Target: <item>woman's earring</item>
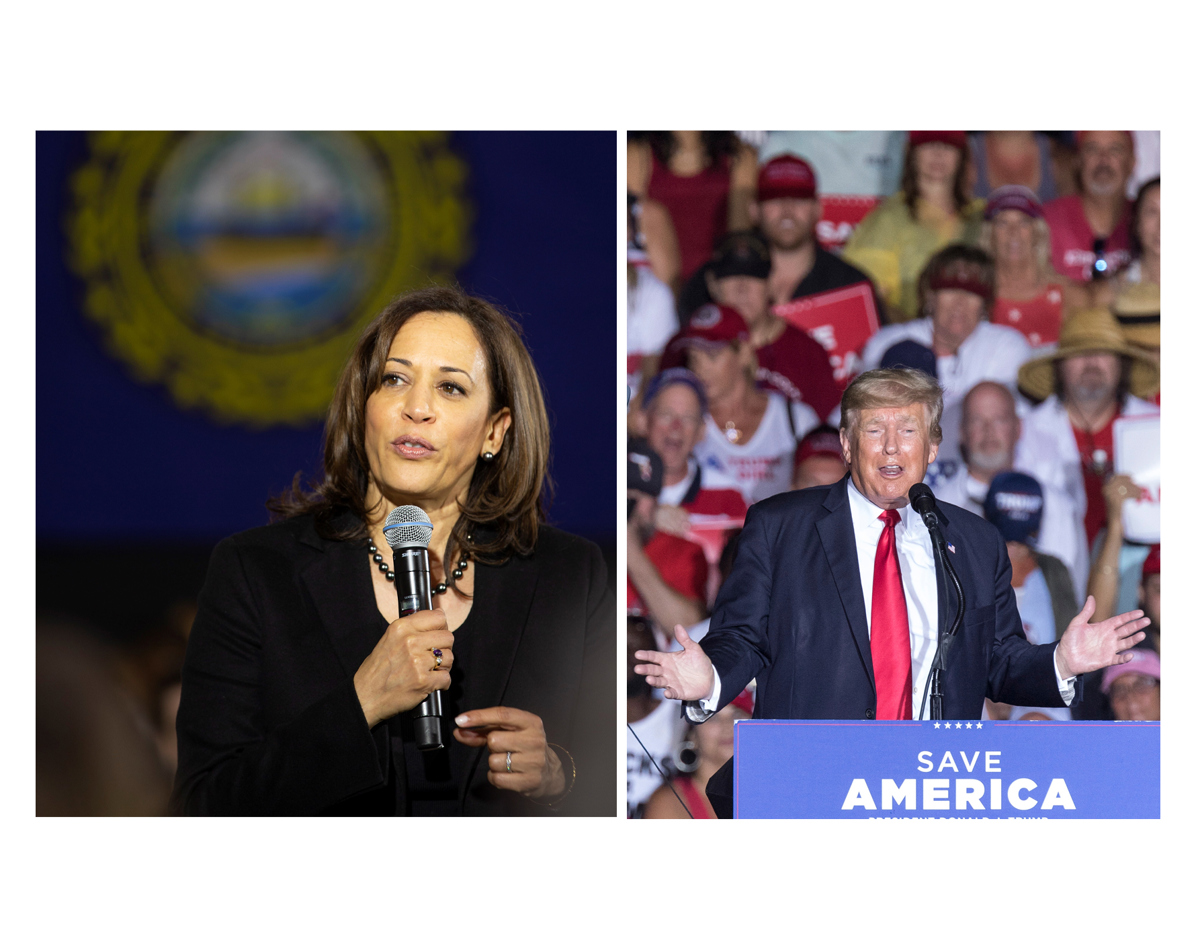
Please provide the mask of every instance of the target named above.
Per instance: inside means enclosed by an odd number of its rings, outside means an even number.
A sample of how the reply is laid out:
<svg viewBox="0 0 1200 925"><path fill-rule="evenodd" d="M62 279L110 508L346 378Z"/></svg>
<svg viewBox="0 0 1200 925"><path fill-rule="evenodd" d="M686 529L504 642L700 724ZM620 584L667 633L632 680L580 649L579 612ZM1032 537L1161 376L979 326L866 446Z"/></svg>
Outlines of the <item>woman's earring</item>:
<svg viewBox="0 0 1200 925"><path fill-rule="evenodd" d="M482 455L483 461L490 461L494 459L494 453L490 451L485 451Z"/></svg>

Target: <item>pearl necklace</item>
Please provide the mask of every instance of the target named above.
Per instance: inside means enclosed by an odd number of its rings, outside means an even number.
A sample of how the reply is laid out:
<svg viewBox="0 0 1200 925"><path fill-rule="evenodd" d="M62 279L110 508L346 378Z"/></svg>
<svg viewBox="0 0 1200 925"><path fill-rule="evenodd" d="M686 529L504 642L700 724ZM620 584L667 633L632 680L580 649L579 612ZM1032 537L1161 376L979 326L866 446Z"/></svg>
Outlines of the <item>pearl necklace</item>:
<svg viewBox="0 0 1200 925"><path fill-rule="evenodd" d="M383 560L383 556L379 551L373 540L369 539L369 554L372 561L384 575L387 581L394 582L395 574ZM469 558L465 553L457 564L457 568L452 572L454 580L460 579L468 565ZM445 593L448 585L443 581L433 588L431 594L434 596ZM466 538L468 542L473 539L469 533Z"/></svg>

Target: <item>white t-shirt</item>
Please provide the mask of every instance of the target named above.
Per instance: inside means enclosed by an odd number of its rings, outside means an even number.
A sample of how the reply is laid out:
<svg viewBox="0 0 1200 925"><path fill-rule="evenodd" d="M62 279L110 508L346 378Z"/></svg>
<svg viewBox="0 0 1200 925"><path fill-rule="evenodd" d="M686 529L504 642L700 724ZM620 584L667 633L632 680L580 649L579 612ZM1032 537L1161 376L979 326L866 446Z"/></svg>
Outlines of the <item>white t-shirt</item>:
<svg viewBox="0 0 1200 925"><path fill-rule="evenodd" d="M985 380L1005 384L1015 391L1018 369L1030 358L1032 349L1023 335L1014 329L981 320L953 355L936 358L938 378L944 390L946 403L957 402L975 385ZM903 340L911 340L930 348L933 343L933 322L929 317L885 326L869 339L863 350L862 370L877 369L887 349Z"/></svg>
<svg viewBox="0 0 1200 925"><path fill-rule="evenodd" d="M714 482L736 485L748 505L791 489L797 435L802 436L822 422L811 408L805 403L788 403L780 394L768 393L768 407L756 431L747 443L740 445L732 444L725 436L723 430L710 416L706 417L706 433L693 452L703 469L711 469ZM788 420L789 404L792 423Z"/></svg>
<svg viewBox="0 0 1200 925"><path fill-rule="evenodd" d="M681 717L678 701L661 701L654 711L639 721L630 724L634 732L627 731L627 818L640 818L651 795L664 781L637 740L639 738L663 772L669 775L674 767L675 753L685 736L688 723Z"/></svg>
<svg viewBox="0 0 1200 925"><path fill-rule="evenodd" d="M676 314L674 297L669 287L655 276L648 266L635 264L636 282L628 291L627 344L629 386L635 395L640 385L637 368L642 356L660 354L667 341L678 331L678 319Z"/></svg>
<svg viewBox="0 0 1200 925"><path fill-rule="evenodd" d="M943 437L939 450L940 456L945 459L958 458L962 399L978 383L988 381L1001 383L1015 393L1019 367L1031 358L1032 349L1023 335L1014 329L981 320L953 355L936 358L938 379L944 391L944 408L941 423ZM861 370L877 369L885 353L891 346L908 339L932 348L933 324L929 317L908 322L886 326L873 335L864 347ZM1024 398L1017 395L1018 415L1029 407Z"/></svg>

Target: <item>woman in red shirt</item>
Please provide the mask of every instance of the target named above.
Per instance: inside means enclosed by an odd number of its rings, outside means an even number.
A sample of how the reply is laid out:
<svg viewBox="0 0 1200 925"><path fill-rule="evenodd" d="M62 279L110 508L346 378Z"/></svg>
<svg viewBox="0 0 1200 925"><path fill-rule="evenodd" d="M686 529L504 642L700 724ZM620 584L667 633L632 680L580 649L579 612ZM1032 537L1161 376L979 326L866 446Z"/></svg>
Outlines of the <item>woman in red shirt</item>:
<svg viewBox="0 0 1200 925"><path fill-rule="evenodd" d="M1050 235L1039 200L1030 190L1022 186L1008 185L996 189L987 199L982 245L994 256L996 272L996 299L991 315L992 322L1008 326L1021 332L1033 348L1056 344L1063 319L1088 305L1087 293L1082 287L1055 274L1050 265Z"/></svg>
<svg viewBox="0 0 1200 925"><path fill-rule="evenodd" d="M752 227L749 206L756 193L757 159L753 149L743 144L733 132L672 131L632 133L628 146L628 187L636 196L661 202L670 213L678 241L681 260L681 281L687 281L710 257L716 242L729 231L744 230Z"/></svg>

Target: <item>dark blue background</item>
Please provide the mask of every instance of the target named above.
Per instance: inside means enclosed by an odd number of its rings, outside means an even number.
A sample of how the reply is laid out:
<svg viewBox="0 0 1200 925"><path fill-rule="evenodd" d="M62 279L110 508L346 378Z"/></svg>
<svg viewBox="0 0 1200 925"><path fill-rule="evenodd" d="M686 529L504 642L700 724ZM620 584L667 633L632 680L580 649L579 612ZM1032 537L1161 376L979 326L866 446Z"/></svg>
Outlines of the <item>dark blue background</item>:
<svg viewBox="0 0 1200 925"><path fill-rule="evenodd" d="M215 424L201 412L179 410L163 387L137 383L102 347L102 332L81 314L82 283L67 269L64 219L72 203L68 179L88 156L86 134L40 132L37 137L37 238L36 449L39 604L58 605L79 591L66 578L83 555L119 573L98 578L117 593L147 571L174 585L161 571L176 571L184 589L198 581L209 547L225 535L267 522L266 499L288 486L297 470L319 478L321 427L257 429ZM616 141L614 133L513 133L454 133L450 145L468 165L474 252L457 277L467 291L501 304L518 316L545 386L553 431L552 476L557 487L550 522L615 549L616 317L615 235Z"/></svg>

